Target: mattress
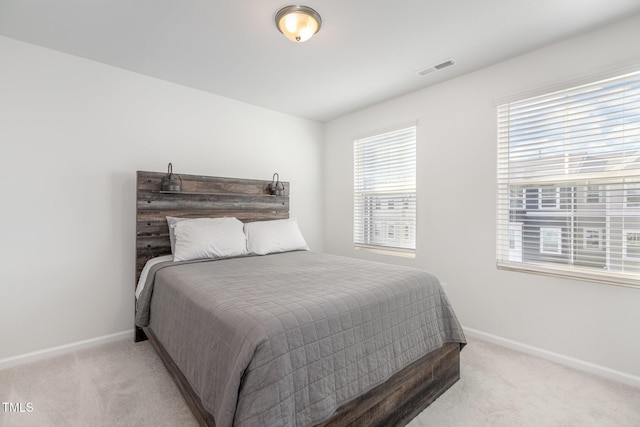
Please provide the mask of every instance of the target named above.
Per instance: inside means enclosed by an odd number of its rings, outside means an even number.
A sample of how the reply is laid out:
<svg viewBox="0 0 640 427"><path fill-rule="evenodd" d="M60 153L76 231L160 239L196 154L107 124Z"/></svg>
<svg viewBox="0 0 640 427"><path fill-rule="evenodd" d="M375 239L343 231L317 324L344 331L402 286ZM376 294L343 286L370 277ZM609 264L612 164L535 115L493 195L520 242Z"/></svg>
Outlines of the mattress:
<svg viewBox="0 0 640 427"><path fill-rule="evenodd" d="M136 324L152 330L199 396L203 405L215 418L216 426L311 426L330 418L339 406L370 390L412 362L447 342L466 343L463 331L437 278L421 270L306 251L298 251L270 255L183 263L161 262L151 267L137 303Z"/></svg>

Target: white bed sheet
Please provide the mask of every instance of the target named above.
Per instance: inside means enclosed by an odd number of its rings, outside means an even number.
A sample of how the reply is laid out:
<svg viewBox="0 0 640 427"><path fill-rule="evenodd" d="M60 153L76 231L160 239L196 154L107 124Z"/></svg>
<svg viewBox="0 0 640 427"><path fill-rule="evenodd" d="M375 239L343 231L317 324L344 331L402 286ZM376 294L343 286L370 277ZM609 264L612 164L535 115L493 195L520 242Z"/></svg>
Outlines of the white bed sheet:
<svg viewBox="0 0 640 427"><path fill-rule="evenodd" d="M138 299L141 293L144 288L147 276L151 267L156 264L162 262L169 261L173 261L173 255L165 255L158 257L152 258L146 262L145 266L144 266L142 271L136 288L135 295L136 299Z"/></svg>

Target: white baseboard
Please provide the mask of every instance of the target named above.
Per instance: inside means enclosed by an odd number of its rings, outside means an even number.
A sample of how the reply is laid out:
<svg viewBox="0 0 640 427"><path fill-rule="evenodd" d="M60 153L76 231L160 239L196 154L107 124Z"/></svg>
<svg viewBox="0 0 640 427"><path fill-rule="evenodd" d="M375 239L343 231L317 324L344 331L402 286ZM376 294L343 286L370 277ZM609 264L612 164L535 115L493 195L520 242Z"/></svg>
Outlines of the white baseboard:
<svg viewBox="0 0 640 427"><path fill-rule="evenodd" d="M538 357L572 368L636 387L640 389L640 377L618 371L578 359L549 351L494 335L463 326L465 334L471 338L475 338ZM0 360L0 370L61 355L107 343L134 338L134 331L130 330L113 334L42 350Z"/></svg>
<svg viewBox="0 0 640 427"><path fill-rule="evenodd" d="M23 364L34 362L69 353L91 347L112 342L128 339L134 340L134 330L130 330L78 342L46 349L3 359L0 359L0 370L6 369Z"/></svg>
<svg viewBox="0 0 640 427"><path fill-rule="evenodd" d="M574 358L542 349L522 343L497 336L469 328L463 327L464 332L468 337L477 339L499 345L507 348L538 357L578 370L586 372L615 381L640 388L640 377Z"/></svg>

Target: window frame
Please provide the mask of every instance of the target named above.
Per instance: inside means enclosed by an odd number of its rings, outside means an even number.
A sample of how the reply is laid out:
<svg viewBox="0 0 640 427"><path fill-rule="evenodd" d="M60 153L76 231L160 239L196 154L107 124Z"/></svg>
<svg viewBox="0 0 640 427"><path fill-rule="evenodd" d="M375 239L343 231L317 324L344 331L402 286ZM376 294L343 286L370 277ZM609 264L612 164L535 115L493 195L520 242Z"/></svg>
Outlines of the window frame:
<svg viewBox="0 0 640 427"><path fill-rule="evenodd" d="M633 188L629 188L625 184L624 193L624 204L626 208L632 209L636 209L640 208L640 185L636 184ZM630 197L632 198L632 201L629 201ZM634 192L630 195L630 192Z"/></svg>
<svg viewBox="0 0 640 427"><path fill-rule="evenodd" d="M640 260L640 229L623 229L623 260ZM639 253L638 256L629 256L628 251L628 234L638 234L637 240L638 244L637 245L638 249L637 249Z"/></svg>
<svg viewBox="0 0 640 427"><path fill-rule="evenodd" d="M516 188L514 189L510 189L510 194L509 199L510 209L517 210L522 210L526 208L526 188Z"/></svg>
<svg viewBox="0 0 640 427"><path fill-rule="evenodd" d="M538 209L541 211L551 211L560 210L561 203L560 194L560 187L554 186L545 187L547 186L538 188ZM551 190L555 192L555 195L551 197L544 197L544 190ZM553 206L545 206L544 201L546 200L553 200L554 202Z"/></svg>
<svg viewBox="0 0 640 427"><path fill-rule="evenodd" d="M582 250L589 251L603 251L602 239L604 230L598 227L583 227L582 230L583 241ZM598 241L597 247L593 247L596 245L590 245L588 242L589 239L588 234L591 232L596 232Z"/></svg>
<svg viewBox="0 0 640 427"><path fill-rule="evenodd" d="M584 204L597 204L602 203L602 190L600 185L596 184L587 184L585 191Z"/></svg>
<svg viewBox="0 0 640 427"><path fill-rule="evenodd" d="M558 88L496 102L498 123L496 266L500 269L640 288L640 259L634 242L633 257L627 257L627 235L620 227L640 229L640 107L640 70L636 69L614 76L600 77L581 82L580 86ZM515 222L523 224L523 261L512 260L510 256L510 226ZM515 189L525 189L524 210ZM551 247L551 229L559 239L557 249ZM544 187L555 187L555 197L551 197L553 193ZM589 250L593 255L579 253ZM598 237L597 249L595 242L596 232Z"/></svg>
<svg viewBox="0 0 640 427"><path fill-rule="evenodd" d="M557 227L540 227L539 234L540 238L539 249L540 254L557 255L563 255L562 245L563 237L563 232L562 227ZM545 250L545 231L550 232L552 231L557 233L557 242L556 246L557 250L555 251L551 251Z"/></svg>
<svg viewBox="0 0 640 427"><path fill-rule="evenodd" d="M417 124L415 122L370 135L353 141L354 168L353 203L354 210L353 221L353 249L373 251L393 255L414 257L417 243Z"/></svg>

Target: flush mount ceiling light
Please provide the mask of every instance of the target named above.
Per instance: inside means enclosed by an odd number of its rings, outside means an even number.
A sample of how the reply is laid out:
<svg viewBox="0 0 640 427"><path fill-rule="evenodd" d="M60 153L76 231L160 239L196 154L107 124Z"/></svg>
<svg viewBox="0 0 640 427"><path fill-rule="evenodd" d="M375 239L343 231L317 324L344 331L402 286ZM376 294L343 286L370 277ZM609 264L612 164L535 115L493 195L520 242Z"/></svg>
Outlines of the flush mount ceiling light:
<svg viewBox="0 0 640 427"><path fill-rule="evenodd" d="M320 15L313 9L307 6L295 5L290 5L279 10L276 14L275 19L275 23L279 31L289 39L295 42L303 42L311 38L314 34L318 32L321 26L322 21Z"/></svg>

